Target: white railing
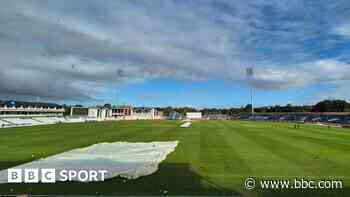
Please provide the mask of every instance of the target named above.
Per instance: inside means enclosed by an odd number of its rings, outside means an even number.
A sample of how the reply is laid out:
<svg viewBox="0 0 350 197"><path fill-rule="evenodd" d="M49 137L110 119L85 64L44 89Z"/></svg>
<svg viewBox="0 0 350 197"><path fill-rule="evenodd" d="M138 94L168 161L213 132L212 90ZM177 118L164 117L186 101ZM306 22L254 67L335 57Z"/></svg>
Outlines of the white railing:
<svg viewBox="0 0 350 197"><path fill-rule="evenodd" d="M34 112L63 112L66 111L62 108L63 109L51 108L34 108L30 107L26 108L20 108L22 107L16 108L0 107L0 111L9 112L13 111L16 112L20 111L27 112L27 111Z"/></svg>
<svg viewBox="0 0 350 197"><path fill-rule="evenodd" d="M54 116L63 117L63 113L43 113L41 114L26 114L28 115L24 114L0 114L0 118L13 117L41 117Z"/></svg>

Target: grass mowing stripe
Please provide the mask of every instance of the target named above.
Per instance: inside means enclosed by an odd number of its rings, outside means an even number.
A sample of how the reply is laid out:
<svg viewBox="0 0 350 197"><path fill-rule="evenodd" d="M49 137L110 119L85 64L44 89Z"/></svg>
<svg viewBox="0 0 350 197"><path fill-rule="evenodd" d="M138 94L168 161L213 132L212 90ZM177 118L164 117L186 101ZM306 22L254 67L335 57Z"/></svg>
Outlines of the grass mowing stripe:
<svg viewBox="0 0 350 197"><path fill-rule="evenodd" d="M176 133L176 137L179 141L179 145L178 145L182 152L183 158L182 162L188 163L192 169L199 173L200 173L200 149L201 151L200 143L201 139L200 137L201 125L199 124L193 123L191 127L187 128L180 128L180 123L178 126L175 131Z"/></svg>
<svg viewBox="0 0 350 197"><path fill-rule="evenodd" d="M215 165L217 166L214 174L218 174L245 173L249 173L250 171L249 167L243 162L237 153L230 145L226 140L224 135L225 131L218 129L216 122L201 123L207 125L208 125L208 129L201 131L201 162L210 162L210 166ZM213 153L208 158L207 152ZM217 128L214 133L212 128ZM218 166L220 167L218 171Z"/></svg>
<svg viewBox="0 0 350 197"><path fill-rule="evenodd" d="M200 166L199 173L201 175L202 179L203 186L212 187L216 188L218 190L224 192L220 195L226 195L231 194L232 191L227 190L228 185L223 183L228 182L225 175L234 173L236 169L241 167L235 161L235 155L231 154L232 148L228 146L223 137L217 131L213 132L212 128L217 128L208 122L197 122L194 124L200 135L200 142L199 161L200 159L199 168ZM214 177L213 175L222 177L219 179Z"/></svg>
<svg viewBox="0 0 350 197"><path fill-rule="evenodd" d="M325 150L328 152L332 152L334 153L336 151L345 153L346 151L347 153L350 148L349 144L350 140L341 139L335 139L331 137L333 133L329 133L327 134L329 135L320 137L318 134L315 134L304 129L297 129L288 127L283 129L283 136L291 138L290 141L295 143L292 144L296 144L302 141L306 142L304 143L299 146L304 147L309 149L313 149L316 151L320 150ZM273 133L272 132L271 137L276 137L278 138L280 136ZM264 133L268 134L268 131ZM304 144L307 143L309 144ZM314 146L309 146L312 145Z"/></svg>
<svg viewBox="0 0 350 197"><path fill-rule="evenodd" d="M284 136L292 138L292 140L299 140L311 143L316 144L320 146L325 147L328 149L332 149L344 152L348 152L350 148L350 145L346 143L342 142L338 142L337 140L324 138L319 138L306 133L306 131L303 136L301 133L291 132L293 131L284 130L285 133ZM347 142L350 143L350 141Z"/></svg>
<svg viewBox="0 0 350 197"><path fill-rule="evenodd" d="M229 170L226 170L225 174L221 175L214 173L211 174L211 179L215 181L218 184L222 185L227 188L237 188L241 193L246 191L243 186L244 179L253 175L253 172L251 168L251 163L246 157L247 155L245 149L252 147L244 143L239 136L233 134L232 130L225 125L225 121L211 121L210 123L214 125L213 131L215 130L217 134L227 147L224 151L227 158L225 161L229 164L230 168Z"/></svg>
<svg viewBox="0 0 350 197"><path fill-rule="evenodd" d="M322 128L312 127L308 127L305 129L304 130L316 135L316 134L320 136L327 137L328 139L332 139L342 141L346 140L348 141L350 140L350 136L346 135L341 135L337 134L337 131L333 130L328 130L328 129L324 127ZM349 133L350 133L350 130L348 129L347 129Z"/></svg>
<svg viewBox="0 0 350 197"><path fill-rule="evenodd" d="M273 154L277 155L284 159L288 160L292 165L298 166L300 169L299 175L303 174L308 175L317 174L320 172L311 166L307 165L312 157L313 156L301 147L297 147L292 144L289 140L283 137L283 130L271 130L265 133L265 132L258 128L245 128L245 132L241 132L241 134L247 137L269 150ZM277 139L268 135L273 132L280 137Z"/></svg>
<svg viewBox="0 0 350 197"><path fill-rule="evenodd" d="M307 131L311 132L315 134L318 134L322 136L327 136L333 138L333 137L339 139L350 139L350 129L348 128L337 128L331 127L329 128L325 126L314 125L310 124L299 124L302 131ZM262 121L264 122L258 122L260 126L274 127L285 128L294 128L295 124L296 123L280 122L266 122ZM328 134L332 134L331 136Z"/></svg>
<svg viewBox="0 0 350 197"><path fill-rule="evenodd" d="M214 121L216 122L212 122L217 128L221 128L222 129L217 129L216 131L225 145L227 149L223 151L225 151L226 155L228 155L229 163L233 163L230 166L230 170L228 174L232 173L239 174L251 174L252 172L248 164L243 158L244 154L239 154L243 151L241 149L245 147L241 147L233 146L238 143L239 143L238 138L237 140L236 136L232 136L232 133L227 128L223 121Z"/></svg>
<svg viewBox="0 0 350 197"><path fill-rule="evenodd" d="M273 152L263 144L256 142L263 140L258 137L260 136L253 136L254 140L252 137L242 134L247 131L240 126L242 125L237 125L236 122L224 121L224 125L233 133L231 135L238 139L239 144L230 144L236 146L241 152L243 160L244 158L252 170L252 174L247 174L247 176L275 176L277 173L281 176L288 176L302 172L302 168L297 165L292 165L288 158L281 157L280 155ZM284 171L279 169L284 168Z"/></svg>
<svg viewBox="0 0 350 197"><path fill-rule="evenodd" d="M294 138L290 136L288 132L287 133L285 128L279 135L273 135L269 133L265 135L273 140L287 141L290 142L289 145L298 149L302 148L304 152L310 156L305 158L305 162L310 161L309 163L312 163L312 170L317 174L312 174L315 175L323 174L326 176L337 176L342 175L343 169L347 167L346 163L340 162L336 162L332 160L332 155L324 154L328 152L321 152L324 151L329 151L329 148L326 147L326 145L319 145L323 148L315 148L311 149L309 145L314 143L299 139L304 137L300 136ZM345 152L338 152L337 155L342 154L346 156ZM300 154L300 152L295 152L296 156ZM326 169L326 173L322 172Z"/></svg>
<svg viewBox="0 0 350 197"><path fill-rule="evenodd" d="M227 145L223 144L222 140L218 134L211 131L211 124L201 123L200 132L200 154L201 172L203 172L207 174L213 173L221 174L225 173L224 165L225 161L225 156L224 152L226 151ZM215 169L214 173L213 171L213 166Z"/></svg>
<svg viewBox="0 0 350 197"><path fill-rule="evenodd" d="M304 137L299 132L299 136L296 138L291 137L291 131L295 129L288 127L279 131L278 136L271 128L268 132L264 132L264 135L272 139L285 141L289 141L291 146L298 148L303 146L304 152L308 153L313 156L309 158L305 158L306 160L310 160L310 163L313 162L313 171L319 171L318 175L319 174L323 174L329 176L342 176L343 169L347 167L344 160L347 157L344 151L342 152L338 152L335 154L328 154L324 155L324 153L321 158L319 153L320 149L316 149L310 150L310 142L301 140L299 139ZM320 143L318 147L323 147L321 150L327 151L332 150L336 150L338 149L330 144L324 144ZM337 159L332 155L339 156L341 153L343 156L343 160ZM308 135L308 133L306 132L303 134ZM323 172L320 171L326 171L327 174ZM326 140L322 142L327 142ZM299 157L299 152L298 155Z"/></svg>

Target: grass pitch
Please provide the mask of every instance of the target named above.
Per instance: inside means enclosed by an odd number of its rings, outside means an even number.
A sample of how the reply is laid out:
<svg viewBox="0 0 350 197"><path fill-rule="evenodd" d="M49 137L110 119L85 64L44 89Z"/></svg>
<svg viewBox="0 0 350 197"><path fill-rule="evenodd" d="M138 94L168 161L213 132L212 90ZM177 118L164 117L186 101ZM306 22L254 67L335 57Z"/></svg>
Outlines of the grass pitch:
<svg viewBox="0 0 350 197"><path fill-rule="evenodd" d="M160 169L154 174L134 180L124 180L120 178L111 179L104 182L90 183L23 184L0 184L0 194L17 194L21 193L42 194L66 194L75 195L79 194L98 195L217 195L278 196L350 196L350 129L331 128L307 125L301 125L301 129L295 129L293 124L282 123L234 121L202 121L194 122L190 128L179 128L180 122L174 121L121 121L117 122L87 123L81 124L61 124L55 125L0 129L0 169L6 169L27 162L73 149L83 147L102 142L114 142L118 141L141 142L178 140L179 144L175 151L160 165ZM343 179L343 189L331 190L257 190L248 191L244 189L243 182L246 177L253 177L257 179L290 179L299 178L319 180L326 179Z"/></svg>

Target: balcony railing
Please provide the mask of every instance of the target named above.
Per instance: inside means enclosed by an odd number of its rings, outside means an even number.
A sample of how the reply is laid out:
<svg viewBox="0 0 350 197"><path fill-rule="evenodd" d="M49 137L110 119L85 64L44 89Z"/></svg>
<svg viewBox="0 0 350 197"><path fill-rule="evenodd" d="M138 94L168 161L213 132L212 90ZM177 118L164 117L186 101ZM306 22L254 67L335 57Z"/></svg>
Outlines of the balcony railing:
<svg viewBox="0 0 350 197"><path fill-rule="evenodd" d="M3 106L5 107L0 107L0 111L5 112L63 112L66 111L62 108L51 108L35 107L16 107L11 107Z"/></svg>

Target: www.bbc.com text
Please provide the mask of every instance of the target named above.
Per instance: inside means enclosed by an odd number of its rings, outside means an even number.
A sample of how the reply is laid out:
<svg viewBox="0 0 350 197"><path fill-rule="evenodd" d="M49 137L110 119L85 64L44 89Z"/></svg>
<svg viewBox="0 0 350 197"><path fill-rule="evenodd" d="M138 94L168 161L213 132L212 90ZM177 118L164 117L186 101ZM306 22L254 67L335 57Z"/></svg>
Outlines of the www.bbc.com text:
<svg viewBox="0 0 350 197"><path fill-rule="evenodd" d="M343 181L339 180L319 180L297 179L291 180L293 181L287 180L278 179L274 180L257 180L253 178L249 178L245 179L244 184L245 189L249 190L258 189L268 189L272 190L283 189L309 189L313 190L320 189L325 189L329 190L338 189L342 189L343 187Z"/></svg>

